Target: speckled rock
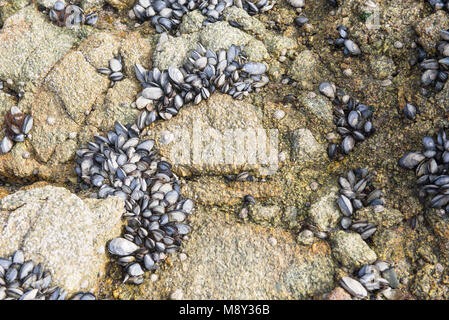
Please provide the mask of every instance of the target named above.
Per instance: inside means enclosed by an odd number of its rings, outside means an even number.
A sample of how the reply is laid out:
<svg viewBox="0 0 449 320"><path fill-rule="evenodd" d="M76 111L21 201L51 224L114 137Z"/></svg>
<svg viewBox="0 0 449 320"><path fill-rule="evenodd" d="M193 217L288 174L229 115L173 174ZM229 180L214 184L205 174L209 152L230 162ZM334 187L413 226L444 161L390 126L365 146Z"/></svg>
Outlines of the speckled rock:
<svg viewBox="0 0 449 320"><path fill-rule="evenodd" d="M418 41L421 45L427 52L431 54L436 52L436 44L440 39L440 31L444 30L449 28L449 17L448 13L443 10L439 10L434 13L428 16L423 19L415 26L415 30L419 37Z"/></svg>
<svg viewBox="0 0 449 320"><path fill-rule="evenodd" d="M432 209L427 212L425 217L438 237L440 237L442 241L449 241L449 217L447 214L443 214L439 213L437 209Z"/></svg>
<svg viewBox="0 0 449 320"><path fill-rule="evenodd" d="M181 66L186 60L188 53L195 48L196 44L199 40L199 36L198 32L189 34L185 34L178 37L174 37L166 34L161 34L157 43L153 57L153 61L154 67L157 67L162 70L166 69L170 66ZM171 50L175 48L178 50Z"/></svg>
<svg viewBox="0 0 449 320"><path fill-rule="evenodd" d="M264 24L259 20L255 17L251 16L243 9L235 6L227 7L223 12L223 16L224 20L229 21L234 21L240 24L245 32L249 32L256 35L261 35L266 33L267 31Z"/></svg>
<svg viewBox="0 0 449 320"><path fill-rule="evenodd" d="M346 232L341 230L332 234L330 239L332 248L332 253L334 257L338 261L344 266L350 268L359 268L366 264L370 264L374 262L377 258L376 254L366 243L359 234L352 232Z"/></svg>
<svg viewBox="0 0 449 320"><path fill-rule="evenodd" d="M342 216L336 204L337 194L337 188L332 188L329 193L323 196L316 201L311 206L309 210L309 216L313 224L321 231L329 231L333 228L337 227L339 221Z"/></svg>
<svg viewBox="0 0 449 320"><path fill-rule="evenodd" d="M60 28L50 23L45 16L36 10L32 4L21 10L17 13L6 20L4 25L0 32L0 79L11 79L15 82L22 81L26 82L30 81L34 84L38 84L50 70L56 62L62 58L65 53L69 51L75 42L76 38L74 33L65 28Z"/></svg>
<svg viewBox="0 0 449 320"><path fill-rule="evenodd" d="M167 158L173 164L175 172L182 176L200 174L227 174L253 170L262 174L274 174L278 167L277 131L265 130L261 121L262 116L258 108L245 101L234 100L230 95L216 93L207 100L203 101L199 104L186 107L175 117L169 121L156 123L149 133L155 139L159 146L161 155ZM168 132L172 132L174 140L168 144L161 144L161 134Z"/></svg>
<svg viewBox="0 0 449 320"><path fill-rule="evenodd" d="M272 56L277 57L280 55L283 50L295 50L298 46L297 41L293 40L293 39L277 35L278 34L265 34L263 38L263 41L268 51Z"/></svg>
<svg viewBox="0 0 449 320"><path fill-rule="evenodd" d="M126 124L134 122L139 112L131 106L141 88L134 78L133 62L140 62L146 66L152 51L151 42L142 38L138 33L131 33L127 38L122 38L115 34L100 32L88 37L76 48L64 56L45 76L45 80L38 86L26 94L19 102L19 107L23 112L32 114L34 121L34 125L29 139L24 144L16 144L10 153L0 156L0 174L14 179L21 178L38 178L65 182L67 178L74 180L73 165L70 161L81 144L91 139L93 134L108 130L116 120ZM97 73L96 68L107 66L110 59L120 52L122 56L126 73L133 75L119 82L111 90L108 77ZM13 99L0 99L5 107L0 116L9 109ZM31 155L27 160L21 157L26 151ZM69 136L75 132L75 139Z"/></svg>
<svg viewBox="0 0 449 320"><path fill-rule="evenodd" d="M54 152L62 151L61 156L67 160L65 149L71 147L65 143L68 139L69 133L79 131L79 126L67 114L60 106L60 101L55 94L44 88L34 95L27 96L19 102L19 107L23 112L32 114L34 121L31 137L24 142L16 144L9 153L0 156L0 174L12 179L33 177L37 175L44 179L52 175L52 180L57 180L57 176L64 182L68 175L68 172L74 169L59 162L54 162L59 157L51 158ZM27 159L22 158L23 152L29 152L31 157ZM55 119L54 124L50 124L49 119Z"/></svg>
<svg viewBox="0 0 449 320"><path fill-rule="evenodd" d="M36 94L33 100L31 113L34 119L34 124L32 133L33 135L30 141L35 151L36 157L41 161L45 162L49 161L56 148L64 143L68 138L69 133L79 131L79 126L65 111L61 106L62 104L57 95L44 89ZM48 120L55 119L54 124Z"/></svg>
<svg viewBox="0 0 449 320"><path fill-rule="evenodd" d="M254 38L248 34L240 30L229 25L229 23L223 21L209 24L199 33L199 38L202 44L207 48L215 51L222 48L225 49L229 48L232 44L239 45L243 45L246 53L247 53L250 61L261 61L269 56L265 47L261 41ZM226 34L226 38L222 36Z"/></svg>
<svg viewBox="0 0 449 320"><path fill-rule="evenodd" d="M291 290L293 295L297 299L304 299L308 297L318 295L330 290L334 285L335 264L329 255L322 255L318 254L310 260L311 257L305 257L305 261L300 264L296 263L289 267L283 275L282 285L283 285Z"/></svg>
<svg viewBox="0 0 449 320"><path fill-rule="evenodd" d="M370 59L370 65L373 77L377 79L385 79L393 75L396 71L396 67L394 62L391 58L384 56L377 57L375 56L370 56L369 61Z"/></svg>
<svg viewBox="0 0 449 320"><path fill-rule="evenodd" d="M302 128L296 130L291 133L292 149L291 155L293 159L299 163L304 166L309 163L314 162L318 160L323 158L325 154L325 150L324 146L319 143L315 138L310 130Z"/></svg>
<svg viewBox="0 0 449 320"><path fill-rule="evenodd" d="M81 0L80 3L82 8L88 12L89 12L89 10L97 9L101 9L103 5L105 2L105 0Z"/></svg>
<svg viewBox="0 0 449 320"><path fill-rule="evenodd" d="M296 240L298 244L304 245L308 246L313 244L318 238L315 238L313 232L309 230L302 230L298 235Z"/></svg>
<svg viewBox="0 0 449 320"><path fill-rule="evenodd" d="M96 106L94 111L92 111L87 120L88 123L104 132L113 127L115 121L118 121L123 124L133 123L139 114L139 110L130 105L136 100L136 94L140 89L140 85L129 79L124 79L124 80L117 82L113 88L108 90L106 95L102 101Z"/></svg>
<svg viewBox="0 0 449 320"><path fill-rule="evenodd" d="M333 124L332 103L326 98L319 94L312 97L306 92L302 92L298 97L298 101L300 105L304 107L312 116L316 117L325 124L329 126Z"/></svg>
<svg viewBox="0 0 449 320"><path fill-rule="evenodd" d="M154 49L155 45L153 38L147 38L142 36L137 32L131 32L122 40L120 48L120 52L123 61L125 74L129 77L135 78L135 72L134 67L135 63L139 63L143 66L147 67Z"/></svg>
<svg viewBox="0 0 449 320"><path fill-rule="evenodd" d="M271 206L267 206L257 203L250 207L249 213L254 222L259 224L269 226L267 225L278 226L280 223L281 218L282 212L280 207L276 205Z"/></svg>
<svg viewBox="0 0 449 320"><path fill-rule="evenodd" d="M5 114L15 105L17 104L17 102L15 98L11 95L7 94L0 90L0 119L4 119Z"/></svg>
<svg viewBox="0 0 449 320"><path fill-rule="evenodd" d="M199 10L196 10L189 12L182 17L182 22L179 27L178 31L182 34L186 34L200 31L202 27L202 24L206 18Z"/></svg>
<svg viewBox="0 0 449 320"><path fill-rule="evenodd" d="M80 125L86 116L86 112L89 112L98 96L107 90L109 82L107 78L100 75L93 66L88 63L81 52L76 51L67 55L52 71L47 78L46 81L48 88L56 94L60 100L63 108L70 118Z"/></svg>
<svg viewBox="0 0 449 320"><path fill-rule="evenodd" d="M426 264L421 268L417 272L410 287L410 291L416 298L424 300L444 300L448 299L449 295L449 287L438 285L442 279L442 274L436 270L435 266L430 264Z"/></svg>
<svg viewBox="0 0 449 320"><path fill-rule="evenodd" d="M268 182L236 182L229 185L229 184L224 183L223 179L219 179L215 177L205 177L199 177L193 181L189 181L189 183L182 185L181 190L183 195L194 200L198 203L206 205L215 205L219 206L226 205L234 205L241 204L244 197L249 194L253 196L257 200L261 200L273 198L280 195L281 191L279 184Z"/></svg>
<svg viewBox="0 0 449 320"><path fill-rule="evenodd" d="M118 36L105 32L99 32L94 34L81 43L78 49L84 56L86 61L90 64L96 69L103 67L107 67L110 59L112 59L119 49L120 45L120 39Z"/></svg>
<svg viewBox="0 0 449 320"><path fill-rule="evenodd" d="M295 80L296 80L300 88L309 90L313 90L316 86L316 84L321 83L320 79L324 79L323 69L324 69L316 54L309 50L304 50L296 57L289 71L289 75Z"/></svg>
<svg viewBox="0 0 449 320"><path fill-rule="evenodd" d="M52 273L55 284L63 287L70 292L77 291L81 289L96 289L100 278L105 274L105 270L108 259L105 252L105 245L108 240L120 234L121 228L121 216L124 211L124 202L118 198L112 197L104 200L90 199L82 200L64 188L49 186L38 188L23 191L19 191L0 200L0 256L7 256L19 248L24 251L25 259L30 259L44 264Z"/></svg>
<svg viewBox="0 0 449 320"><path fill-rule="evenodd" d="M407 254L407 249L412 239L408 239L403 235L407 235L406 231L403 227L398 229L383 229L377 230L375 234L372 237L373 249L376 253L380 259L394 263L398 265L405 261Z"/></svg>
<svg viewBox="0 0 449 320"><path fill-rule="evenodd" d="M399 210L391 208L386 207L384 211L380 212L375 212L374 207L365 207L359 210L354 213L354 220L368 220L370 223L387 228L391 227L402 222L404 218L404 216Z"/></svg>
<svg viewBox="0 0 449 320"><path fill-rule="evenodd" d="M449 101L449 85L444 85L444 88L439 92L435 94L436 103L440 108L445 109L447 108L447 101Z"/></svg>
<svg viewBox="0 0 449 320"><path fill-rule="evenodd" d="M48 8L52 7L56 1L57 0L37 0L36 3L41 6Z"/></svg>
<svg viewBox="0 0 449 320"><path fill-rule="evenodd" d="M3 1L1 5L0 6L0 22L6 19L21 9L25 7L29 4L30 4L31 0L16 0L14 1Z"/></svg>

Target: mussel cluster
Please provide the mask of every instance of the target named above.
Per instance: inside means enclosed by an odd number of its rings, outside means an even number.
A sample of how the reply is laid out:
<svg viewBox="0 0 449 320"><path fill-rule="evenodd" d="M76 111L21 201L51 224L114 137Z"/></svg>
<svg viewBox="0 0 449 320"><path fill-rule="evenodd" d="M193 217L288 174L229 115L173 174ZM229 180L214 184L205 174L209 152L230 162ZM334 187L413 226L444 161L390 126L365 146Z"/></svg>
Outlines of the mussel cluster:
<svg viewBox="0 0 449 320"><path fill-rule="evenodd" d="M379 260L370 265L364 265L358 272L355 278L346 276L341 278L340 282L341 286L353 296L361 299L376 295L377 293L383 294L388 297L388 292L393 288L398 288L398 282L395 272L390 263Z"/></svg>
<svg viewBox="0 0 449 320"><path fill-rule="evenodd" d="M362 239L366 240L374 234L377 229L375 225L363 220L355 221L352 220L353 213L357 210L370 206L373 207L376 212L383 212L385 203L382 198L383 194L382 190L373 188L372 179L373 177L365 167L360 169L350 170L345 178L344 176L339 177L339 183L341 188L339 192L340 194L337 200L338 207L344 216L341 220L340 223L343 229L348 230L352 230L360 234Z"/></svg>
<svg viewBox="0 0 449 320"><path fill-rule="evenodd" d="M231 95L236 99L240 99L252 92L257 91L270 81L265 74L267 67L262 63L248 62L245 54L239 46L231 45L228 50L221 49L216 52L206 49L198 43L196 50L192 50L186 63L180 68L172 66L165 70L161 71L156 67L149 71L139 64L135 65L136 76L143 88L135 103L137 108L143 111L139 118L138 124L140 128L155 120L155 118L170 119L178 113L181 107L190 102L197 104L204 100L209 98L211 94L217 91Z"/></svg>
<svg viewBox="0 0 449 320"><path fill-rule="evenodd" d="M133 9L135 16L141 21L150 21L158 33L167 32L176 29L181 22L184 15L189 12L198 9L207 19L203 22L203 26L214 22L223 20L222 14L224 9L231 6L236 6L244 9L248 14L253 15L270 10L275 5L267 0L258 0L256 3L249 0L138 0Z"/></svg>
<svg viewBox="0 0 449 320"><path fill-rule="evenodd" d="M430 58L426 52L420 47L418 47L418 62L420 62L420 66L423 70L421 77L421 84L425 87L433 86L437 92L442 90L449 77L449 30L442 30L440 33L442 40L437 43L438 55L437 57Z"/></svg>
<svg viewBox="0 0 449 320"><path fill-rule="evenodd" d="M373 108L359 102L341 92L336 92L336 89L334 85L327 82L322 82L319 87L319 91L324 95L331 99L335 106L334 111L334 122L337 127L337 131L342 138L340 144L330 143L328 147L328 155L332 160L338 154L349 154L354 148L357 142L361 142L373 134L375 131L371 120L373 115Z"/></svg>
<svg viewBox="0 0 449 320"><path fill-rule="evenodd" d="M355 56L361 54L361 51L357 43L356 43L352 40L348 38L348 30L346 26L341 25L337 27L338 34L339 32L339 37L333 41L333 44L338 48L342 48L343 50L343 54L346 56L350 54Z"/></svg>
<svg viewBox="0 0 449 320"><path fill-rule="evenodd" d="M74 28L73 27L85 24L89 25L93 25L98 21L98 16L95 12L85 15L84 11L79 6L73 5L67 5L67 7L63 1L56 1L53 7L49 13L50 20L56 24L61 27L65 26L70 29Z"/></svg>
<svg viewBox="0 0 449 320"><path fill-rule="evenodd" d="M429 196L430 200L429 205L433 208L444 208L447 213L449 213L449 140L445 130L441 129L436 137L426 136L422 139L424 149L420 152L409 152L402 157L398 162L399 166L403 168L415 170L417 178L416 182L419 188L419 197L424 200Z"/></svg>
<svg viewBox="0 0 449 320"><path fill-rule="evenodd" d="M52 277L49 271L44 270L42 264L35 264L32 260L25 261L24 254L21 250L17 250L12 256L5 258L0 258L0 300L66 300L68 295L66 291L56 286L52 286ZM71 297L70 300L95 300L96 298L92 293L78 292Z"/></svg>
<svg viewBox="0 0 449 320"><path fill-rule="evenodd" d="M447 0L428 0L428 3L436 10L440 10L444 9L449 11L449 1Z"/></svg>
<svg viewBox="0 0 449 320"><path fill-rule="evenodd" d="M77 151L77 163L76 172L85 186L92 185L99 188L97 198L105 198L109 196L117 196L125 201L127 223L122 237L111 240L108 246L109 252L118 258L118 263L124 267L126 271L124 282L136 284L142 284L144 277L144 270L154 270L158 268L157 263L165 259L167 254L178 251L182 240L191 229L185 222L193 209L193 200L182 198L177 177L172 173L170 164L160 159L154 147L154 141L150 139L143 140L136 124L124 126L116 122L113 130L109 131L106 136L94 136L95 140Z"/></svg>
<svg viewBox="0 0 449 320"><path fill-rule="evenodd" d="M1 154L8 153L12 148L16 142L24 142L27 136L31 130L33 126L33 119L31 115L27 115L22 113L17 107L12 107L5 115L5 136L2 140L0 144L0 150Z"/></svg>
<svg viewBox="0 0 449 320"><path fill-rule="evenodd" d="M98 72L102 74L108 75L108 76L111 81L110 88L114 87L116 82L123 80L124 76L123 71L123 65L121 56L117 56L115 57L109 61L109 65L108 67L104 67L97 69Z"/></svg>

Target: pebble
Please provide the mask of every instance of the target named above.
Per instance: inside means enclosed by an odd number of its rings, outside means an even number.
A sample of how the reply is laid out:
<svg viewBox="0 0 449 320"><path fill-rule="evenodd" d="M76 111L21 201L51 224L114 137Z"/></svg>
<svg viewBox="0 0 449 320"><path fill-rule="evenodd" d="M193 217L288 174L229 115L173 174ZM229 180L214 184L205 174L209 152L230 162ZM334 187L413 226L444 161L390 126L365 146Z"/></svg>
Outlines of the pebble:
<svg viewBox="0 0 449 320"><path fill-rule="evenodd" d="M308 93L308 97L309 99L313 99L318 95L314 92L312 91Z"/></svg>
<svg viewBox="0 0 449 320"><path fill-rule="evenodd" d="M346 48L352 55L360 55L361 53L361 51L359 47L354 41L348 39L344 41L344 44Z"/></svg>
<svg viewBox="0 0 449 320"><path fill-rule="evenodd" d="M175 138L173 133L169 131L163 131L161 134L160 143L166 145L172 143L174 139Z"/></svg>
<svg viewBox="0 0 449 320"><path fill-rule="evenodd" d="M273 237L269 237L271 238L268 238L268 242L272 245L275 246L277 244L277 240Z"/></svg>
<svg viewBox="0 0 449 320"><path fill-rule="evenodd" d="M186 260L187 259L187 255L184 253L180 253L179 256L180 261L182 262Z"/></svg>
<svg viewBox="0 0 449 320"><path fill-rule="evenodd" d="M280 152L278 156L279 161L281 162L285 162L286 160L286 153L284 152Z"/></svg>
<svg viewBox="0 0 449 320"><path fill-rule="evenodd" d="M399 41L395 41L394 43L394 47L398 49L402 49L403 47L403 43Z"/></svg>
<svg viewBox="0 0 449 320"><path fill-rule="evenodd" d="M153 283L154 282L158 280L158 275L153 273L152 275L151 273L150 279Z"/></svg>
<svg viewBox="0 0 449 320"><path fill-rule="evenodd" d="M24 152L22 155L23 158L25 159L29 159L30 157L30 153L28 152Z"/></svg>
<svg viewBox="0 0 449 320"><path fill-rule="evenodd" d="M77 132L70 132L69 135L69 139L75 139L77 136Z"/></svg>
<svg viewBox="0 0 449 320"><path fill-rule="evenodd" d="M326 135L326 139L329 141L332 141L338 138L338 136L335 132L331 132Z"/></svg>
<svg viewBox="0 0 449 320"><path fill-rule="evenodd" d="M414 120L416 116L417 112L417 110L415 106L408 103L407 103L404 109L404 115L410 120Z"/></svg>
<svg viewBox="0 0 449 320"><path fill-rule="evenodd" d="M348 68L343 70L343 74L348 77L350 77L354 74L353 73L352 69Z"/></svg>
<svg viewBox="0 0 449 320"><path fill-rule="evenodd" d="M296 8L300 8L304 7L305 3L305 0L288 0L289 4L294 7Z"/></svg>
<svg viewBox="0 0 449 320"><path fill-rule="evenodd" d="M308 23L309 19L307 17L301 16L294 19L295 24L299 27L301 27L307 23Z"/></svg>
<svg viewBox="0 0 449 320"><path fill-rule="evenodd" d="M176 289L175 292L174 290L170 296L170 299L173 300L182 300L183 296L183 293L181 289Z"/></svg>
<svg viewBox="0 0 449 320"><path fill-rule="evenodd" d="M56 123L56 119L53 117L48 117L47 119L47 123L52 126Z"/></svg>
<svg viewBox="0 0 449 320"><path fill-rule="evenodd" d="M248 209L247 207L243 207L240 211L239 214L239 218L244 219L248 218Z"/></svg>
<svg viewBox="0 0 449 320"><path fill-rule="evenodd" d="M278 111L277 109L274 113L274 117L276 120L280 120L284 118L286 114L285 111L284 111L280 109Z"/></svg>
<svg viewBox="0 0 449 320"><path fill-rule="evenodd" d="M303 231L299 234L303 237L306 238L310 238L314 236L313 232L310 230L307 229Z"/></svg>
<svg viewBox="0 0 449 320"><path fill-rule="evenodd" d="M319 184L315 181L313 181L310 185L311 190L314 191L318 190L319 186Z"/></svg>

